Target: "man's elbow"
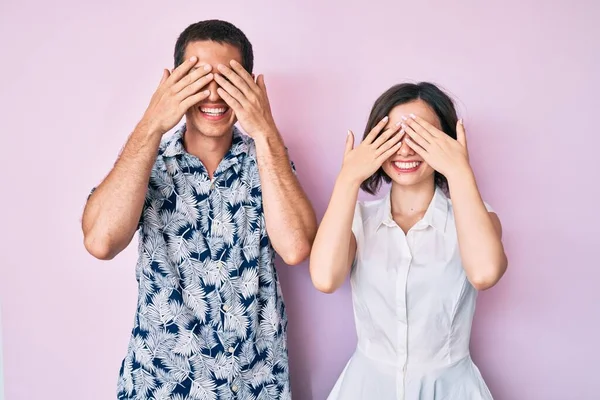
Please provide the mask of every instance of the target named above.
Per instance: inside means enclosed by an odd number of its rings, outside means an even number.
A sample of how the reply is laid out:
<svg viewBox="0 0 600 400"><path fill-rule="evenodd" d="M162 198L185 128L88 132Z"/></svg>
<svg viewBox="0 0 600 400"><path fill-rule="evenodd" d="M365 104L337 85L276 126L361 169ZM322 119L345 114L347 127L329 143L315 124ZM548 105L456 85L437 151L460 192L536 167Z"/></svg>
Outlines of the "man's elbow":
<svg viewBox="0 0 600 400"><path fill-rule="evenodd" d="M305 247L300 247L284 253L280 254L282 261L288 265L297 265L307 259L310 253L310 246L307 250Z"/></svg>
<svg viewBox="0 0 600 400"><path fill-rule="evenodd" d="M281 253L280 255L283 260L287 265L294 266L299 264L306 260L310 254L311 250L311 245L307 240L303 243L295 246L288 251Z"/></svg>
<svg viewBox="0 0 600 400"><path fill-rule="evenodd" d="M84 245L89 254L96 258L100 260L112 260L120 251L115 246L111 244L108 238L102 238L96 237L92 234L84 235Z"/></svg>

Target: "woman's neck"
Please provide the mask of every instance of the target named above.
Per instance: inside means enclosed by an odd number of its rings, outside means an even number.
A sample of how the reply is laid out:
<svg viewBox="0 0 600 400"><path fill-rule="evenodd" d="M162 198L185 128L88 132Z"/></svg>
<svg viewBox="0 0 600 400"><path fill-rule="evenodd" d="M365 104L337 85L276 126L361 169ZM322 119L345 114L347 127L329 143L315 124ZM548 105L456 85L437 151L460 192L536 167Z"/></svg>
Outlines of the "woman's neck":
<svg viewBox="0 0 600 400"><path fill-rule="evenodd" d="M408 186L392 184L391 193L391 211L394 218L399 217L409 217L417 215L423 216L431 202L435 192L435 184L431 180L414 185Z"/></svg>

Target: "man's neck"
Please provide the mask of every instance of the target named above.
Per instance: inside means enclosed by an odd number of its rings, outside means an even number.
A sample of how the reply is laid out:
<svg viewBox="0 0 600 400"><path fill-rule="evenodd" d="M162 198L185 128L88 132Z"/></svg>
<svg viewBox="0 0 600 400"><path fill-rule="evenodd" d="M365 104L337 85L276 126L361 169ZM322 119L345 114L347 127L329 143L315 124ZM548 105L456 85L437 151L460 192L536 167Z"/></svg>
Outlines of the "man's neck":
<svg viewBox="0 0 600 400"><path fill-rule="evenodd" d="M233 129L231 134L220 137L209 137L202 134L201 132L187 129L183 137L184 148L189 153L197 157L203 164L207 170L210 178L212 179L218 166L231 147L233 136Z"/></svg>

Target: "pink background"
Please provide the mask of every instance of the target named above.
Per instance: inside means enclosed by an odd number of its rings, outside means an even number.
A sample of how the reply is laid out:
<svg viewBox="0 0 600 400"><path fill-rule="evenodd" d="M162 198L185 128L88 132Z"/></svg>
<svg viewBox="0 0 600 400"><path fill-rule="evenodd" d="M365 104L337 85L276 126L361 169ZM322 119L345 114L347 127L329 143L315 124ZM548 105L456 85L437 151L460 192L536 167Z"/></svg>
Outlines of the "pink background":
<svg viewBox="0 0 600 400"><path fill-rule="evenodd" d="M69 0L46 2L3 0L0 4L2 151L0 158L2 226L0 286L7 400L62 399L102 400L115 398L117 373L128 342L136 302L135 245L110 262L96 261L83 250L79 216L89 189L107 173L125 139L141 115L165 67L171 67L175 38L190 22L213 17L229 19L245 31L255 46L257 72L265 74L276 119L296 162L302 182L321 217L340 164L347 128L361 132L374 99L391 85L406 80L431 80L447 88L457 99L467 125L472 161L484 197L498 212L504 225L509 271L498 286L480 296L473 335L473 355L497 400L593 400L600 391L600 289L598 175L600 62L600 3L593 1L477 1L286 1L88 2ZM297 400L323 400L355 347L355 338L349 286L330 296L314 291L305 265L279 268L290 317L289 341L294 393Z"/></svg>

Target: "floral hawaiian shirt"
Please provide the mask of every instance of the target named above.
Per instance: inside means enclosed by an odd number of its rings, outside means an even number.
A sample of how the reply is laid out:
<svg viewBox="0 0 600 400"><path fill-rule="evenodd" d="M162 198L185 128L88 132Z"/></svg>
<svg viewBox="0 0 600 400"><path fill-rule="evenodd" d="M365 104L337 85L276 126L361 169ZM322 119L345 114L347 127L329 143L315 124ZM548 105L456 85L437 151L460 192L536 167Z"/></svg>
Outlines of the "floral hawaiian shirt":
<svg viewBox="0 0 600 400"><path fill-rule="evenodd" d="M183 144L185 125L160 145L156 162L152 170L145 203L139 226L139 257L136 269L139 292L137 310L128 350L121 367L118 383L118 399L199 400L235 399L246 400L291 399L286 338L287 316L274 264L275 253L266 231L255 145L252 139L235 129L231 148L219 165L212 181L200 160L185 151Z"/></svg>

